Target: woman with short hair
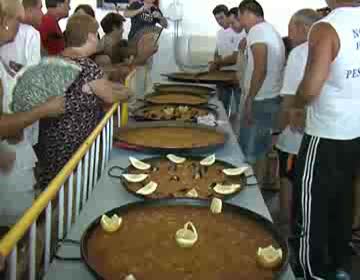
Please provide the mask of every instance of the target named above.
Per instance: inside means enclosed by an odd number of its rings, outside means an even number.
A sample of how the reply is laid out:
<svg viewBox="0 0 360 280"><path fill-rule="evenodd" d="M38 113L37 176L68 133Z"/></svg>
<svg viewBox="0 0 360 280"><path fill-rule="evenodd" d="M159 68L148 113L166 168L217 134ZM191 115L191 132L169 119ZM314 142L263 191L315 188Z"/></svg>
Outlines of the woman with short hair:
<svg viewBox="0 0 360 280"><path fill-rule="evenodd" d="M113 103L127 100L131 94L129 90L122 85L111 82L106 79L102 70L89 57L96 53L98 41L97 38L98 24L95 19L87 15L75 14L69 19L66 29L66 47L62 55L63 58L80 66L82 70L78 78L72 84L65 93L65 114L59 118L41 121L40 125L39 148L41 152L40 159L41 169L39 181L39 186L42 188L46 187L62 168L95 128L98 123L101 113L102 103Z"/></svg>
<svg viewBox="0 0 360 280"><path fill-rule="evenodd" d="M74 12L76 15L76 13L81 14L86 14L94 18L95 18L95 12L93 8L89 5L85 4L80 4L82 5L78 5Z"/></svg>

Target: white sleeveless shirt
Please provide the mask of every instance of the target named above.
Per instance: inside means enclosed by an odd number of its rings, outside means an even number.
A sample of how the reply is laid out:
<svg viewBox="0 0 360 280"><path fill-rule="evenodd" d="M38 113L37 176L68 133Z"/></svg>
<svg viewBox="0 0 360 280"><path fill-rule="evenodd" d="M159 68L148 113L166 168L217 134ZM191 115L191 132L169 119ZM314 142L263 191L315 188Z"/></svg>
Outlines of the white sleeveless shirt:
<svg viewBox="0 0 360 280"><path fill-rule="evenodd" d="M336 9L326 17L320 21L331 25L337 33L340 41L340 48L337 56L331 65L329 75L321 91L321 93L307 108L307 116L305 132L310 135L331 139L340 140L351 140L360 137L360 24L359 20L360 16L360 7L347 7Z"/></svg>

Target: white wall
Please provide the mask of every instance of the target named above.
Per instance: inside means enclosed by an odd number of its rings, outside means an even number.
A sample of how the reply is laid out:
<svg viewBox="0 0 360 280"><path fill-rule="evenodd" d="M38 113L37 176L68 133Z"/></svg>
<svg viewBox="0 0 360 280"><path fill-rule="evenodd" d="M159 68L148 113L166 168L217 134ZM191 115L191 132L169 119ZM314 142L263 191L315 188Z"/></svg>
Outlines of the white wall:
<svg viewBox="0 0 360 280"><path fill-rule="evenodd" d="M218 28L218 27L212 16L212 9L218 4L224 4L230 7L238 6L241 0L180 0L184 7L184 15L183 28L188 32L194 34L213 36ZM270 0L258 0L263 6L266 19L278 29L282 35L287 35L287 25L291 15L299 9L304 8L319 8L326 5L324 0L306 0L296 1L292 0L288 1ZM95 7L96 5L96 0L71 0L71 6L73 9L80 4L89 4ZM168 7L174 0L160 0L161 9L166 13ZM98 19L102 18L106 12L99 10L98 9L97 14ZM64 21L60 26L64 27Z"/></svg>
<svg viewBox="0 0 360 280"><path fill-rule="evenodd" d="M219 28L212 14L212 9L218 4L225 4L229 7L239 6L240 0L178 0L183 4L184 12L184 17L181 25L185 36L194 35L199 35L213 37ZM266 20L274 25L284 37L287 35L287 25L293 13L302 8L320 8L326 5L324 0L304 0L298 1L292 0L288 1L270 0L258 0L263 6ZM152 74L154 81L162 81L161 73L179 71L175 61L174 51L173 28L171 21L169 28L163 32L160 41L160 47L159 51L154 58L154 64ZM210 60L214 49L214 44L209 44L207 51L203 49L201 54L199 50L195 50L197 59L201 60L201 64L207 62L207 56ZM80 4L89 4L96 8L96 0L71 0L72 11ZM182 63L188 63L187 58L187 49L186 40L180 44L180 50ZM169 5L175 0L160 0L161 9L166 15ZM96 9L96 15L99 22L108 11ZM125 26L125 36L129 29L130 25L129 19ZM62 20L60 24L63 30L66 24L66 20Z"/></svg>
<svg viewBox="0 0 360 280"><path fill-rule="evenodd" d="M184 7L184 24L187 30L189 28L194 30L193 32L210 35L215 33L218 27L212 16L212 9L218 4L224 4L231 8L239 5L240 0L214 0L210 1L206 0L180 0ZM296 1L292 0L288 1L270 0L258 0L264 8L265 16L266 20L273 24L283 36L287 34L287 25L292 14L298 10L304 8L315 8L313 9L324 7L326 4L324 0L304 0ZM168 6L173 0L163 0L164 6Z"/></svg>

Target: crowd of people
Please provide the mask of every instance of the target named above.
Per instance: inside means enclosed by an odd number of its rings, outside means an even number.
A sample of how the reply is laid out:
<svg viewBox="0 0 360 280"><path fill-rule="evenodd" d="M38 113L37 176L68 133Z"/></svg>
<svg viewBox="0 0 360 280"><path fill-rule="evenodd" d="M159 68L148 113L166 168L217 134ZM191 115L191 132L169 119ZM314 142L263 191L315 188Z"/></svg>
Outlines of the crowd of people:
<svg viewBox="0 0 360 280"><path fill-rule="evenodd" d="M355 20L360 14L360 8L355 0L327 0L328 8L317 11L305 8L296 12L289 22L287 38L282 38L273 25L266 21L262 6L256 0L243 0L239 6L229 10L225 5L217 5L213 11L216 20L221 28L217 35L217 45L213 61L209 62L209 70L225 69L231 66L238 71L239 85L241 98L239 142L248 163L252 165L260 185L264 184L264 174L267 154L275 147L279 157L280 193L280 212L283 220L290 224L292 238L290 243L295 254L293 269L296 275L309 279L350 279L352 227L358 230L359 221L357 176L360 166L357 156L360 146L360 114L358 108L360 100L358 93L360 86L358 71L360 60L358 55L359 45L359 31ZM225 107L229 106L226 89L218 88L219 96L224 103Z"/></svg>
<svg viewBox="0 0 360 280"><path fill-rule="evenodd" d="M98 24L94 9L89 5L81 5L76 8L74 14L70 15L70 0L45 0L47 13L43 14L42 0L0 0L0 76L1 80L0 135L0 227L9 228L31 206L36 196L49 184L98 124L106 108L112 104L121 101L128 101L134 94L124 86L124 79L134 67L142 67L149 62L158 49L157 45L140 37L135 45L131 38L123 39L123 25L126 20L118 11L110 12ZM66 89L62 97L49 97L47 101L27 112L12 113L11 109L12 91L17 81L19 71L40 63L47 57L55 57L80 67L81 71L75 81ZM167 22L153 0L146 0L142 2L132 1L125 16L132 19L131 32L134 36L145 29L158 23L166 28ZM59 20L68 18L65 32L60 29ZM105 34L100 38L100 25ZM61 83L62 75L59 74L58 82ZM35 89L40 92L42 87ZM31 83L29 87L36 86Z"/></svg>
<svg viewBox="0 0 360 280"><path fill-rule="evenodd" d="M359 182L357 153L360 149L360 98L357 94L360 89L359 70L360 60L358 56L360 31L356 24L360 11L356 0L327 0L328 8L320 11L305 8L296 12L289 21L288 36L285 41L274 27L265 20L265 12L257 0L243 0L238 7L228 9L224 4L214 7L213 15L221 28L217 34L217 44L213 60L209 64L209 71L232 69L238 72L239 85L235 92L237 110L241 115L239 136L238 140L248 163L252 165L260 185L263 181L267 153L275 146L279 157L279 170L281 182L280 209L284 219L290 224L293 238L291 244L296 256L294 271L307 279L350 279L352 227L359 227L360 220L353 223L354 211L358 189L355 182ZM143 79L152 64L152 56L157 52L156 37L169 23L153 0L131 1L123 16L117 12L108 13L99 24L90 5L80 5L70 17L64 32L60 29L59 20L69 17L70 0L45 0L47 14L42 13L42 0L0 0L0 100L0 226L11 226L32 203L37 193L45 188L99 123L105 107L115 102L129 100L133 94L123 84L125 76L136 66ZM10 109L11 93L18 72L25 67L38 64L45 56L54 56L80 66L82 72L66 90L63 97L50 97L47 101L27 112L12 113ZM227 109L230 105L231 88L218 87L219 97ZM131 28L127 40L123 38L123 25L127 18L131 18ZM145 93L148 86L146 81L141 91ZM102 38L99 34L100 25L105 34Z"/></svg>

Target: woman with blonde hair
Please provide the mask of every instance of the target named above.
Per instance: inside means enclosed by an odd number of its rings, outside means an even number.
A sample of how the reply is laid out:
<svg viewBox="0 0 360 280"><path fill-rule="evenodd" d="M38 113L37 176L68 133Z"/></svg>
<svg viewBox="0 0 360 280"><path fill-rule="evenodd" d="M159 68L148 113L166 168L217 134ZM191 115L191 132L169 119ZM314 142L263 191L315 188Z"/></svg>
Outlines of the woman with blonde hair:
<svg viewBox="0 0 360 280"><path fill-rule="evenodd" d="M47 117L53 113L61 113L64 107L63 98L56 98L52 101L36 107L32 111L23 113L9 114L10 90L14 81L12 73L5 63L0 58L0 77L1 81L0 90L0 184L0 226L9 226L15 223L27 208L31 206L34 196L34 188L35 180L33 170L36 160L31 144L22 138L22 129L30 125L40 119ZM18 0L0 0L0 47L14 40L18 30L20 20L24 18L24 9Z"/></svg>
<svg viewBox="0 0 360 280"><path fill-rule="evenodd" d="M66 29L66 47L62 55L63 58L80 66L82 70L79 76L65 92L65 113L62 117L40 121L40 127L39 144L41 172L39 180L39 187L44 188L52 180L94 129L98 123L101 113L102 103L113 103L127 100L131 94L129 90L122 85L111 82L105 77L101 68L89 58L96 53L98 41L97 37L98 25L95 19L88 15L80 14L75 14L69 19Z"/></svg>

